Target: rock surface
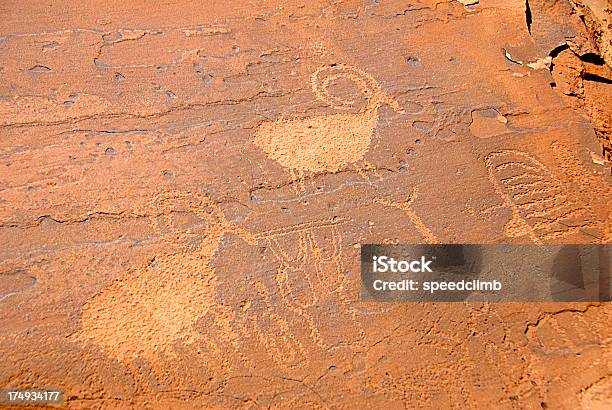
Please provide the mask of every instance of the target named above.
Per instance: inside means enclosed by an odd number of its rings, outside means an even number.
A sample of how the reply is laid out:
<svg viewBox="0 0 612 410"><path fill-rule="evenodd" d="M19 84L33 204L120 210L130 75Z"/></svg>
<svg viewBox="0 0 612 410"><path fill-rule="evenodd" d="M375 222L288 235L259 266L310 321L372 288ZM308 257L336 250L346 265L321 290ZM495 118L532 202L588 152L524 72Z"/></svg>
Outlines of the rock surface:
<svg viewBox="0 0 612 410"><path fill-rule="evenodd" d="M0 351L0 387L62 387L68 407L77 408L384 408L605 408L612 399L611 307L609 303L387 304L359 302L359 243L609 242L611 122L609 2L549 0L282 2L99 1L66 3L7 0L0 4ZM535 185L515 186L508 178L535 174Z"/></svg>

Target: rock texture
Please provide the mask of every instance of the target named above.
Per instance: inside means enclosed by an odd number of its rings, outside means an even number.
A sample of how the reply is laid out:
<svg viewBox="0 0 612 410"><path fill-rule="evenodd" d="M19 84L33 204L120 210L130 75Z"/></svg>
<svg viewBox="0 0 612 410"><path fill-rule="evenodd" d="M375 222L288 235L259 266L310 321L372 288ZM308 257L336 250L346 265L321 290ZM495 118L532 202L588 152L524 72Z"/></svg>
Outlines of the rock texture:
<svg viewBox="0 0 612 410"><path fill-rule="evenodd" d="M59 387L65 391L65 407L83 408L608 408L612 399L611 307L609 303L403 304L364 303L359 300L359 243L611 242L610 208L610 5L603 1L549 0L232 2L144 1L39 2L7 0L0 4L0 330L0 387Z"/></svg>

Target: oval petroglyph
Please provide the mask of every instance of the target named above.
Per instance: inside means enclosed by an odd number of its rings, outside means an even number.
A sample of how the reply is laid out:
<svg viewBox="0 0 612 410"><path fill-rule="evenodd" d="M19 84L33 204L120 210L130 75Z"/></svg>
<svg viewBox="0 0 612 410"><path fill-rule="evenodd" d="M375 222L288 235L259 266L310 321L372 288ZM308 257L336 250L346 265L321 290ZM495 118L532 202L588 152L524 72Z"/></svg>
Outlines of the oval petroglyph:
<svg viewBox="0 0 612 410"><path fill-rule="evenodd" d="M526 236L536 243L564 237L579 232L582 228L595 225L594 218L591 211L577 202L561 184L556 176L542 163L527 153L515 150L501 150L490 153L485 159L488 175L497 192L503 200L504 205L512 210L512 219L505 224L505 234L509 237L517 237Z"/></svg>

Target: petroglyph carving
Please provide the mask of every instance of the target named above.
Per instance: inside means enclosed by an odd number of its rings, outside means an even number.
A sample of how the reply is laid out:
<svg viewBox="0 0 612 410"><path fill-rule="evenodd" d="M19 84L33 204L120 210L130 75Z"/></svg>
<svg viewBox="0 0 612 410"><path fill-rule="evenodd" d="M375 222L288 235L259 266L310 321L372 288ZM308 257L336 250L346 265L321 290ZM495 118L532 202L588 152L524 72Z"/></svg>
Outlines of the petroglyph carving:
<svg viewBox="0 0 612 410"><path fill-rule="evenodd" d="M306 359L307 355L331 345L320 325L320 307L335 305L334 314L341 323L352 322L347 340L355 339L361 335L362 329L357 320L347 295L348 279L343 269L341 258L341 236L338 226L349 221L343 219L334 219L310 221L290 226L258 233L254 236L265 243L279 263L274 283L275 289L270 289L260 283L256 287L267 312L266 318L270 322L276 336L273 340L265 336L270 324L259 324L261 317L250 320L248 326L242 326L241 333L251 338L254 334L277 365L283 368L288 368L297 364Z"/></svg>
<svg viewBox="0 0 612 410"><path fill-rule="evenodd" d="M391 202L384 199L376 199L377 202L383 205L398 208L405 212L408 217L415 227L421 234L427 243L435 244L439 242L435 235L431 231L423 222L412 208L412 203L416 200L417 194L416 187L411 193L407 201L405 202Z"/></svg>
<svg viewBox="0 0 612 410"><path fill-rule="evenodd" d="M489 154L485 159L488 175L497 192L503 200L503 205L512 210L512 218L505 226L505 234L510 237L528 236L535 243L558 238L579 232L581 228L594 225L592 216L588 209L580 205L572 199L551 171L540 162L525 152L513 150L500 150Z"/></svg>
<svg viewBox="0 0 612 410"><path fill-rule="evenodd" d="M349 112L303 118L291 118L262 123L255 132L254 142L272 159L278 162L283 166L290 169L294 180L303 181L304 172L332 172L337 171L347 164L355 164L359 161L363 161L372 139L373 132L377 125L379 108L385 103L398 112L402 112L398 102L383 93L378 83L367 73L355 67L344 65L333 65L319 68L311 75L311 83L313 92L317 98L338 110L354 110L357 101L353 99L343 99L330 94L329 89L334 81L343 78L353 81L366 100L366 105L357 112Z"/></svg>
<svg viewBox="0 0 612 410"><path fill-rule="evenodd" d="M280 229L268 231L255 235L259 239L265 239L279 262L281 266L278 278L278 285L287 303L298 308L306 308L316 306L320 299L338 291L346 282L340 258L341 238L338 225L347 221L343 219L314 221ZM307 277L306 272L310 272L310 267L315 274L313 278ZM303 284L305 279L309 282L307 287L295 285ZM325 246L319 244L325 236Z"/></svg>
<svg viewBox="0 0 612 410"><path fill-rule="evenodd" d="M230 225L224 218L219 208L205 196L188 193L169 193L154 197L145 210L151 217L151 223L165 240L182 248L179 253L156 256L152 262L127 274L87 301L82 310L82 329L70 338L85 344L92 342L109 355L129 366L135 357L141 357L153 363L160 353L172 356L174 343L179 340L188 345L200 340L212 354L213 345L204 340L193 328L197 319L208 313L214 316L218 325L227 329L231 318L223 311L217 311L214 300L217 284L211 262L225 233L234 233L249 241L253 241L252 237L241 229ZM197 235L195 231L180 225L206 224L200 243L190 252L185 252ZM226 343L232 343L232 337L228 334Z"/></svg>

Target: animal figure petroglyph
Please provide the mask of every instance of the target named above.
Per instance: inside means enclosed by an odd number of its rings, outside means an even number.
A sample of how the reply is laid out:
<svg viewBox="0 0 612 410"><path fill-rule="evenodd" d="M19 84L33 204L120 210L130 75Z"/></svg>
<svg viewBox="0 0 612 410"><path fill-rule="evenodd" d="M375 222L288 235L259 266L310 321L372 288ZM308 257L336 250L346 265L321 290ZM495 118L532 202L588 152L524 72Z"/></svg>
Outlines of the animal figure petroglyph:
<svg viewBox="0 0 612 410"><path fill-rule="evenodd" d="M551 171L540 162L527 153L515 150L502 150L493 152L486 156L485 161L489 178L496 190L503 200L503 206L510 208L512 212L511 220L504 226L505 234L510 237L528 236L535 243L559 238L579 232L582 228L595 225L590 210L572 199Z"/></svg>
<svg viewBox="0 0 612 410"><path fill-rule="evenodd" d="M221 357L219 344L203 338L193 327L198 318L208 314L213 316L218 326L229 329L231 317L215 305L217 282L211 262L222 239L226 233L233 233L248 241L253 241L252 236L245 231L228 223L218 207L205 196L188 193L168 193L155 197L143 211L145 215L149 215L153 226L171 248L179 248L178 252L156 256L152 262L127 274L88 300L82 308L82 328L69 339L85 344L93 343L104 352L129 367L136 358L143 358L153 369L160 356L174 356L173 345L179 341L187 345L199 342L209 357ZM226 338L221 345L235 343L230 332L226 332ZM180 228L184 226L196 226L196 228Z"/></svg>
<svg viewBox="0 0 612 410"><path fill-rule="evenodd" d="M329 88L333 81L343 78L353 81L366 100L365 106L357 112L349 112L303 118L291 118L262 123L256 131L254 141L268 156L290 170L294 181L303 182L304 172L332 172L337 171L347 164L353 164L363 177L363 170L356 165L360 161L365 162L364 158L372 139L373 132L377 125L379 108L385 103L398 112L403 112L396 101L382 92L378 83L367 73L355 67L343 65L322 66L311 75L312 90L317 98L338 110L354 110L357 100L334 97L329 92Z"/></svg>

